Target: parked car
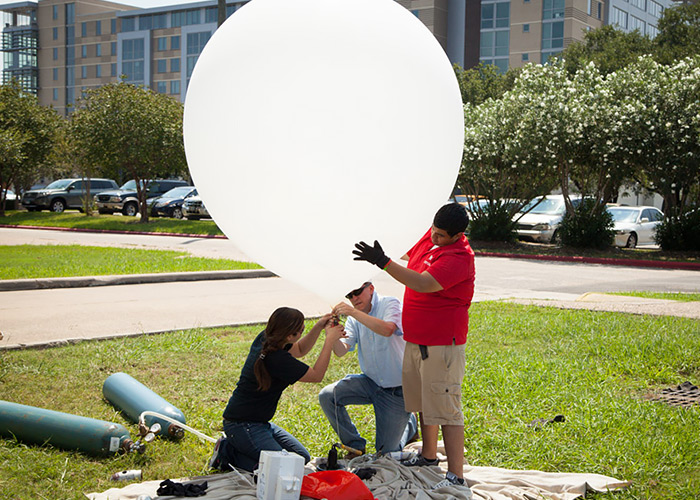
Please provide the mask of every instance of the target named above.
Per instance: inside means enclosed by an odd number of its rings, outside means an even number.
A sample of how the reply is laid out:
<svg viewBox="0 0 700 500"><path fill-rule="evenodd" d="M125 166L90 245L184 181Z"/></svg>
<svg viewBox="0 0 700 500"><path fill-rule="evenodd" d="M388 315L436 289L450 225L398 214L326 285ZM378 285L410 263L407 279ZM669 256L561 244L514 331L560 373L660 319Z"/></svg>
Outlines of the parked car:
<svg viewBox="0 0 700 500"><path fill-rule="evenodd" d="M111 214L115 212L120 212L127 216L135 216L139 211L139 204L136 187L136 181L130 180L116 190L102 192L94 197L99 213L104 214ZM173 188L177 187L188 186L187 182L180 180L168 180L159 179L148 181L142 181L146 186L146 191L147 203L149 207L156 198L161 196Z"/></svg>
<svg viewBox="0 0 700 500"><path fill-rule="evenodd" d="M174 188L154 200L151 206L151 216L162 216L173 217L179 219L183 219L182 206L185 199L198 193L194 186L183 186Z"/></svg>
<svg viewBox="0 0 700 500"><path fill-rule="evenodd" d="M107 191L119 187L115 181L110 179L87 179L75 178L57 180L40 189L32 189L24 193L21 200L21 205L29 211L40 211L44 209L48 209L59 214L66 209L75 209L82 210L87 192L87 182L89 182L89 190L91 195Z"/></svg>
<svg viewBox="0 0 700 500"><path fill-rule="evenodd" d="M211 218L207 210L202 201L200 196L197 195L188 197L182 204L182 209L183 217L189 220L197 220L203 218Z"/></svg>
<svg viewBox="0 0 700 500"><path fill-rule="evenodd" d="M639 244L655 244L654 238L657 226L663 221L664 215L661 211L654 207L648 206L610 206L606 209L611 213L614 222L615 238L615 245L621 247L634 248Z"/></svg>
<svg viewBox="0 0 700 500"><path fill-rule="evenodd" d="M561 222L566 211L566 208L563 195L547 195L544 199L537 197L532 200L517 214L513 218L517 224L516 232L519 238L544 243L550 243L555 242L558 236L557 230ZM572 203L577 207L581 200L580 196L573 195L571 198Z"/></svg>
<svg viewBox="0 0 700 500"><path fill-rule="evenodd" d="M15 209L15 203L17 199L17 195L15 194L13 190L8 189L6 192L5 206L5 210L10 210Z"/></svg>

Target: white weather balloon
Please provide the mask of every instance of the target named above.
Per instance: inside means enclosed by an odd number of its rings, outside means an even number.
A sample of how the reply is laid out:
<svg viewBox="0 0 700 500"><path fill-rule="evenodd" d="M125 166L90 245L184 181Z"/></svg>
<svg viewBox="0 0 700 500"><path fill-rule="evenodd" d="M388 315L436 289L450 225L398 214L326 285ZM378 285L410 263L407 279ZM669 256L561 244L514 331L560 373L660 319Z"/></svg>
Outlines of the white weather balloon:
<svg viewBox="0 0 700 500"><path fill-rule="evenodd" d="M435 211L446 202L458 173L463 145L463 114L460 93L452 67L436 39L416 17L393 0L253 0L230 17L213 35L198 59L190 81L185 104L184 135L187 159L193 180L216 223L239 248L261 265L334 303L380 270L365 262L354 262L351 253L355 242L379 240L389 257L400 258L429 227Z"/></svg>

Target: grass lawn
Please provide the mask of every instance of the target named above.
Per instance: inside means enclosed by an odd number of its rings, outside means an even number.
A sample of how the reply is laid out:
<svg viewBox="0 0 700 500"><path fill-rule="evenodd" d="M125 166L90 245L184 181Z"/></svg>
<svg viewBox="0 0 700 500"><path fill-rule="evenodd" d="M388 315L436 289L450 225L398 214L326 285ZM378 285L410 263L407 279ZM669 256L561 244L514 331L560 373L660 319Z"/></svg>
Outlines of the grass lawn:
<svg viewBox="0 0 700 500"><path fill-rule="evenodd" d="M614 295L630 296L635 297L658 299L673 300L683 302L693 302L700 301L700 293L669 292L634 291L630 292L615 292Z"/></svg>
<svg viewBox="0 0 700 500"><path fill-rule="evenodd" d="M144 224L140 223L140 217L131 217L119 215L106 215L96 214L89 217L77 211L69 211L59 214L47 212L8 211L6 217L0 219L0 224L11 225L20 225L46 227L66 227L93 230L127 231L138 232L173 233L200 235L223 235L212 219L190 221L171 218L149 218L149 222Z"/></svg>
<svg viewBox="0 0 700 500"><path fill-rule="evenodd" d="M219 235L223 234L212 220L189 221L166 218L151 218L147 224L141 224L138 218L127 217L119 215L97 215L90 217L76 211L71 211L60 214L45 212L8 211L6 217L0 219L0 224L54 227L71 227L98 230L164 232L199 235ZM666 252L656 249L630 249L613 247L604 250L567 248L553 245L524 242L520 241L512 243L477 241L469 241L475 251L538 255L579 256L604 258L681 261L686 262L700 262L700 252Z"/></svg>
<svg viewBox="0 0 700 500"><path fill-rule="evenodd" d="M28 245L0 246L0 279L46 278L51 277L85 276L200 271L243 269L260 269L258 264L224 259L215 259L194 257L186 252L107 247L97 247L74 245Z"/></svg>
<svg viewBox="0 0 700 500"><path fill-rule="evenodd" d="M700 407L678 408L647 400L647 394L688 380L697 385L700 381L700 322L694 320L532 307L493 302L473 304L467 348L467 366L463 389L463 405L466 417L465 454L470 464L550 471L599 473L633 481L628 491L596 495L596 499L665 498L683 500L700 497ZM136 428L101 398L103 380L116 371L128 372L183 411L189 425L213 436L221 430L221 414L236 381L251 341L261 326L186 331L101 342L93 341L44 350L0 351L0 393L5 400L122 423L136 436ZM189 434L181 442L155 440L144 454L97 458L51 448L25 445L10 439L0 439L0 498L82 498L83 492L102 491L116 485L108 479L116 470L143 469L143 481L202 474L213 446ZM274 421L297 436L314 456L325 455L336 438L317 404L317 393L323 385L298 383L285 391ZM359 370L354 354L332 361L325 383ZM352 409L355 422L373 446L373 413L366 407ZM527 425L536 418L550 418L561 413L567 420L535 430ZM308 358L313 362L318 348Z"/></svg>

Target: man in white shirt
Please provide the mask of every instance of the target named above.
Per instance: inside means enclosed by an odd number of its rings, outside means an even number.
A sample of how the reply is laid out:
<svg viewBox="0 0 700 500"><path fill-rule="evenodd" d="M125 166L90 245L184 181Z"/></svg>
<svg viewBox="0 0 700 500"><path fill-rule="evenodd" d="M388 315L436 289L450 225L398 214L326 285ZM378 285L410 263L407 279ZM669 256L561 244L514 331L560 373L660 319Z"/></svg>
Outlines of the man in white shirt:
<svg viewBox="0 0 700 500"><path fill-rule="evenodd" d="M362 373L348 375L339 381L324 387L319 395L319 401L326 416L343 444L365 453L366 440L361 436L352 422L346 409L346 405L359 405L372 404L375 412L376 431L375 450L381 454L401 450L410 439L414 438L417 432L417 422L414 414L405 411L402 384L402 367L405 344L401 327L401 303L396 297L385 297L377 294L371 282L365 282L361 287L348 293L346 297L352 305L342 302L334 307L333 313L349 317L345 324L346 337L337 341L333 349L337 356L342 356L357 347L358 359Z"/></svg>

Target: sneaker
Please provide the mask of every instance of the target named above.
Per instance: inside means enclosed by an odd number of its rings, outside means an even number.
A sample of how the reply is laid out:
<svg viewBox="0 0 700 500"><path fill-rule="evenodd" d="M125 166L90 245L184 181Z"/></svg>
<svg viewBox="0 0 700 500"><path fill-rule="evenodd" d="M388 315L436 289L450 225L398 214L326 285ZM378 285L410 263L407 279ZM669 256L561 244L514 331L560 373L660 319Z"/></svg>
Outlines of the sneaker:
<svg viewBox="0 0 700 500"><path fill-rule="evenodd" d="M442 480L433 486L432 489L434 490L445 487L449 487L457 485L462 486L466 486L464 478L460 478L453 474L449 474Z"/></svg>
<svg viewBox="0 0 700 500"><path fill-rule="evenodd" d="M218 439L215 444L213 453L209 461L209 469L218 469L219 463L219 455L222 444L226 436L222 435Z"/></svg>
<svg viewBox="0 0 700 500"><path fill-rule="evenodd" d="M365 454L365 449L361 450L348 451L344 457L347 460L351 460Z"/></svg>
<svg viewBox="0 0 700 500"><path fill-rule="evenodd" d="M435 466L439 464L439 459L437 458L431 460L424 457L420 454L417 454L410 458L405 460L400 461L401 465L408 466Z"/></svg>

